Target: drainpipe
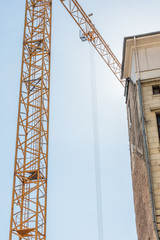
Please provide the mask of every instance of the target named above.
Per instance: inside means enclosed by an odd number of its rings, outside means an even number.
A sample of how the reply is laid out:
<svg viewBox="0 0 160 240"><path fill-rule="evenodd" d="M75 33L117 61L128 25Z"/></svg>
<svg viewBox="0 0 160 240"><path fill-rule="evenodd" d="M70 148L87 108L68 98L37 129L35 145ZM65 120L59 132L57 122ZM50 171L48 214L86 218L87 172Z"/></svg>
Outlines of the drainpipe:
<svg viewBox="0 0 160 240"><path fill-rule="evenodd" d="M159 240L159 236L157 226L155 210L153 194L152 184L151 175L150 164L149 159L149 155L147 146L147 142L145 130L144 116L143 111L142 98L141 87L140 72L139 68L138 55L136 45L136 37L134 37L135 49L136 62L137 66L138 76L138 87L140 107L141 116L142 124L142 130L143 134L144 146L145 153L147 166L148 176L149 188L150 192L151 204L152 210L153 222L156 234L157 240Z"/></svg>

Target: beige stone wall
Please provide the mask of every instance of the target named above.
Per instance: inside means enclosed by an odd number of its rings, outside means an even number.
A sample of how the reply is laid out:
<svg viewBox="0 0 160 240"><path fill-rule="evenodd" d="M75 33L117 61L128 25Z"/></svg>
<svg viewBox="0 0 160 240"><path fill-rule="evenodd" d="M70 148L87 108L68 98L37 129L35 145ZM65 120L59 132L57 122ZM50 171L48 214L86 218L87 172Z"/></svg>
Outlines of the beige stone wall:
<svg viewBox="0 0 160 240"><path fill-rule="evenodd" d="M137 86L131 82L129 84L129 89L127 101L128 124L130 145L131 163L132 181L133 187L134 201L136 221L138 240L156 240L156 238L153 223L150 195L148 180L148 175L146 163L144 155L144 151L143 140L141 120L140 114L139 105ZM145 110L148 104L148 99L146 99L149 93L145 91L145 84L143 90L145 93L142 98L146 101L144 106Z"/></svg>
<svg viewBox="0 0 160 240"><path fill-rule="evenodd" d="M160 95L153 95L152 88L153 85L160 85L160 80L153 80L149 81L142 81L142 87L143 107L144 111L145 123L147 139L149 155L150 160L150 164L152 180L153 191L155 207L157 225L159 232L159 237L160 235L160 143L158 133L157 124L156 113L160 113Z"/></svg>

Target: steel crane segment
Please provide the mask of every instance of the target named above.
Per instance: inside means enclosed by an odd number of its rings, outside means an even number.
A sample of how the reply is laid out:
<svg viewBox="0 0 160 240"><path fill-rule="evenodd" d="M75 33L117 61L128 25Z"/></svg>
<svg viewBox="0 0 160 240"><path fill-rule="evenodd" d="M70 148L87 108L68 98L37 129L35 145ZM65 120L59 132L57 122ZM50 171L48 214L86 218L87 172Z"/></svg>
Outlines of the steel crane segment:
<svg viewBox="0 0 160 240"><path fill-rule="evenodd" d="M87 39L94 47L114 74L123 87L125 86L125 82L121 77L121 65L120 63L112 51L102 37L88 16L84 11L80 5L76 0L60 0L63 5L72 17L79 27Z"/></svg>
<svg viewBox="0 0 160 240"><path fill-rule="evenodd" d="M19 107L17 129L17 135L15 157L14 177L13 184L12 205L9 240L23 239L46 240L46 214L47 192L47 180L48 158L48 140L49 118L49 107L50 85L50 60L51 38L51 24L52 2L51 0L26 0L25 20L23 46L19 102Z"/></svg>

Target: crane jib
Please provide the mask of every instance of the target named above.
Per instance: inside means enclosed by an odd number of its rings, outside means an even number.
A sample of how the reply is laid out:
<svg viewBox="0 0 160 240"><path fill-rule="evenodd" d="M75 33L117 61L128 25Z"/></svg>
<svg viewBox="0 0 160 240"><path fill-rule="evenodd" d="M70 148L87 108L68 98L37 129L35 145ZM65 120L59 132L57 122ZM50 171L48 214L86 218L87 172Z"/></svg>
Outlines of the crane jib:
<svg viewBox="0 0 160 240"><path fill-rule="evenodd" d="M110 69L122 85L124 88L125 84L125 80L121 78L121 65L119 61L108 45L98 31L87 14L84 11L80 5L76 0L60 0L63 5L72 17L79 27L83 34L83 36L82 40L86 40L90 42L99 54Z"/></svg>

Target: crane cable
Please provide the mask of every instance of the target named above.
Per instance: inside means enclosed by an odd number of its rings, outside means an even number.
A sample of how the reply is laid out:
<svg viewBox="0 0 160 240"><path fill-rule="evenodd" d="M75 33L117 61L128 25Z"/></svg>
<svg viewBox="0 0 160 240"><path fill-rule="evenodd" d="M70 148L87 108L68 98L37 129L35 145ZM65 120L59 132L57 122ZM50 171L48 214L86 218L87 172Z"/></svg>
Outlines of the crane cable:
<svg viewBox="0 0 160 240"><path fill-rule="evenodd" d="M90 65L91 85L92 106L92 110L93 128L94 150L95 172L96 192L97 215L98 235L98 240L103 240L103 220L102 201L101 180L100 158L100 154L99 137L98 118L98 113L97 94L96 78L95 59L95 54L93 50L93 48L89 42Z"/></svg>

